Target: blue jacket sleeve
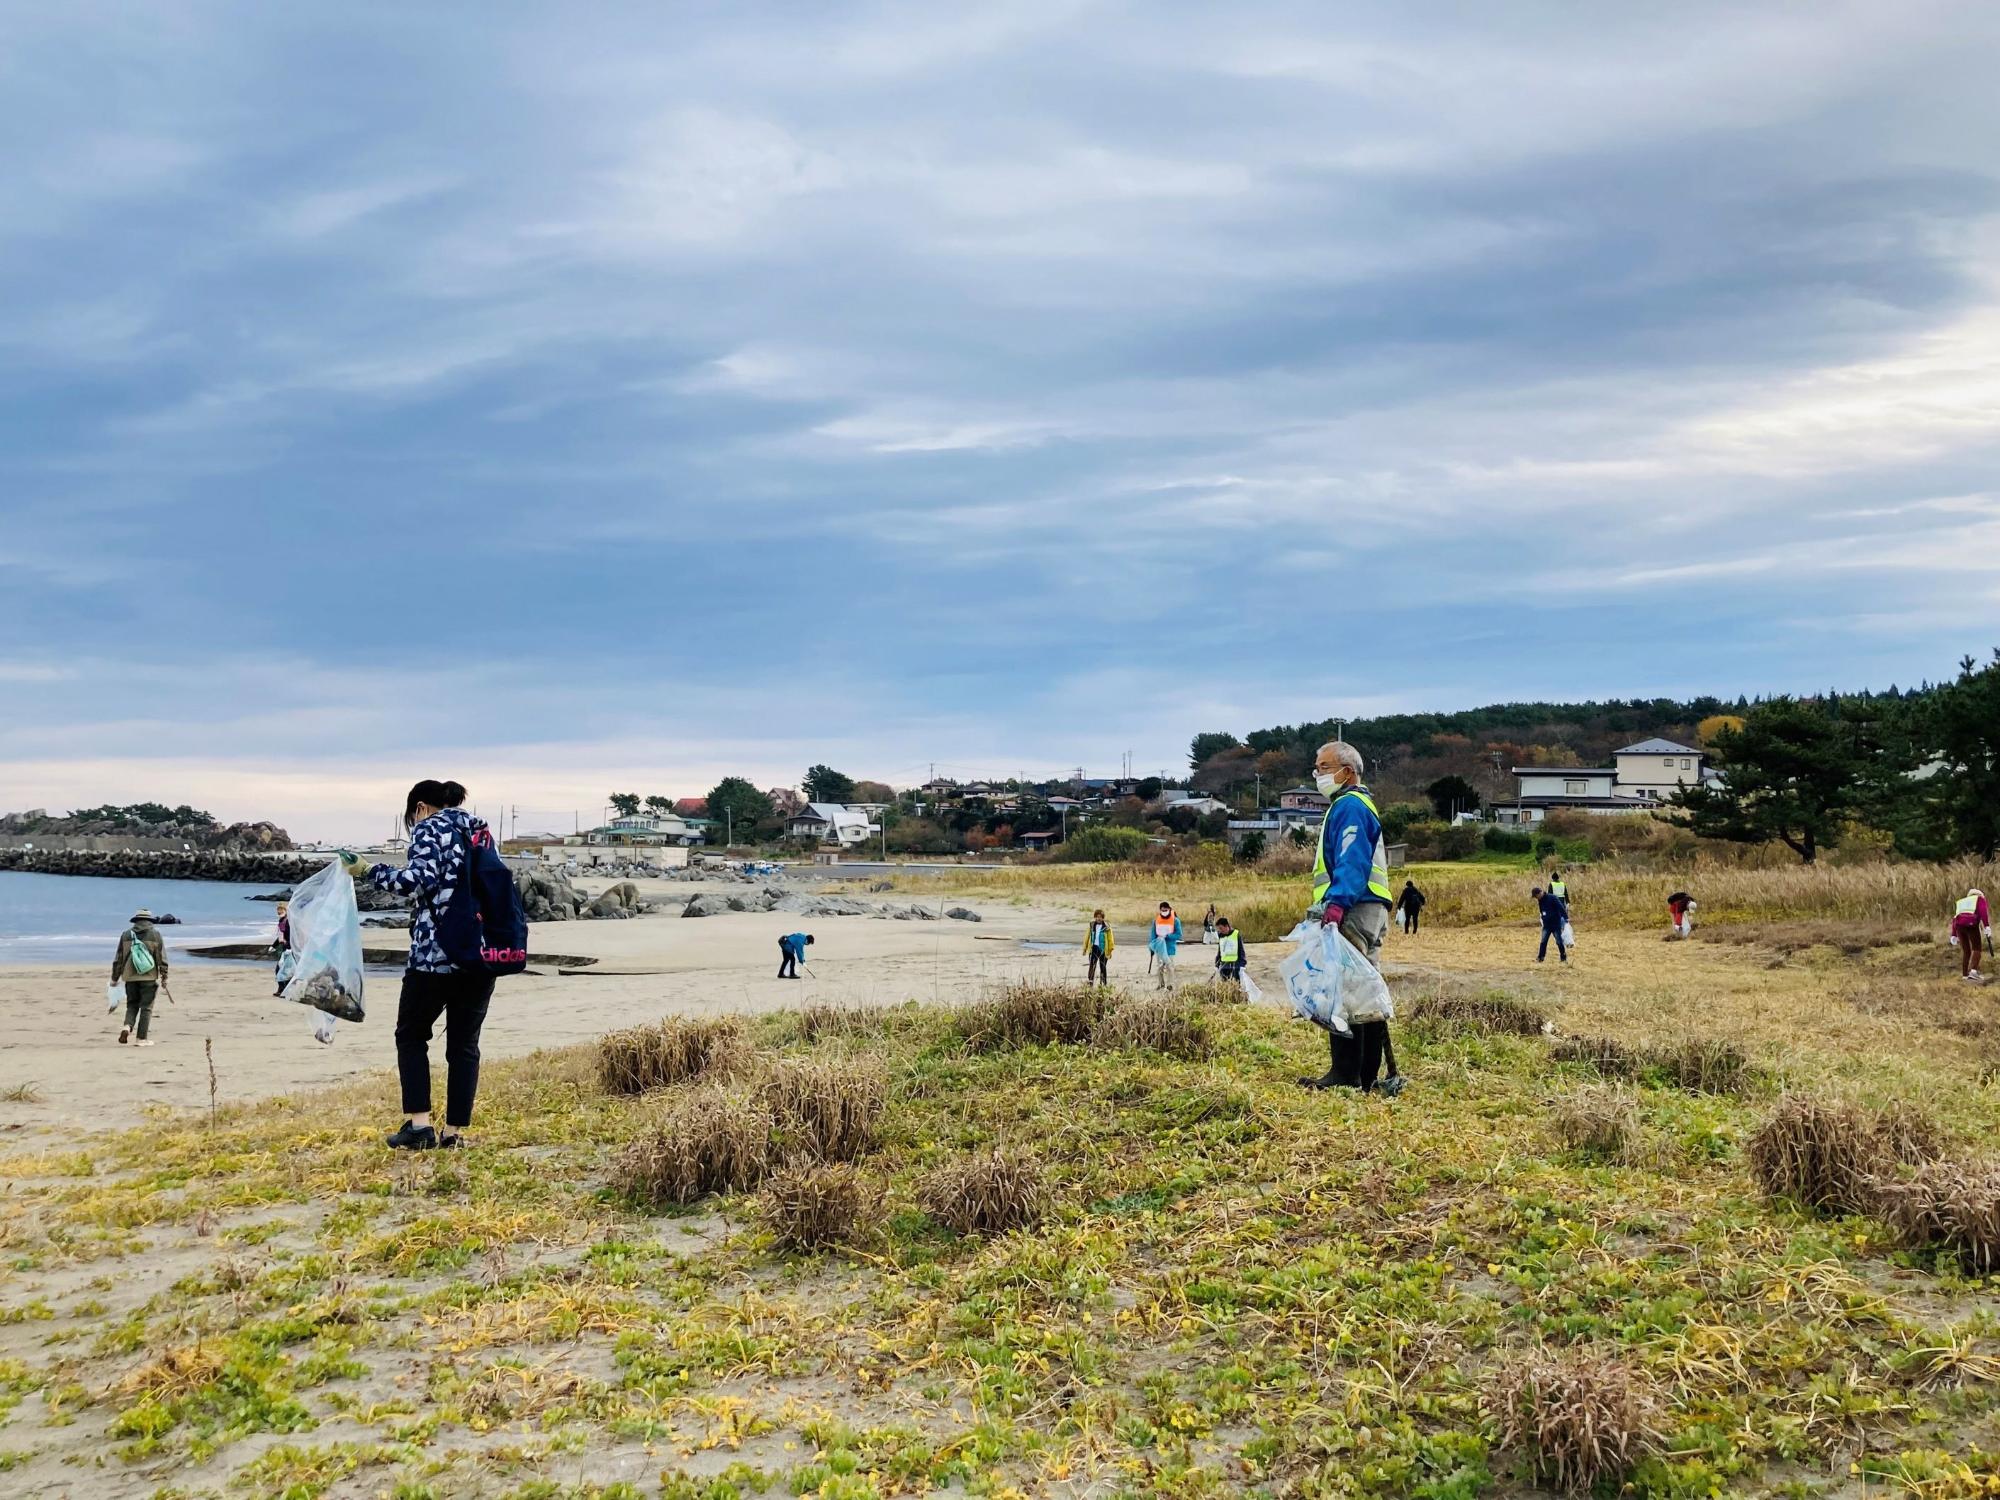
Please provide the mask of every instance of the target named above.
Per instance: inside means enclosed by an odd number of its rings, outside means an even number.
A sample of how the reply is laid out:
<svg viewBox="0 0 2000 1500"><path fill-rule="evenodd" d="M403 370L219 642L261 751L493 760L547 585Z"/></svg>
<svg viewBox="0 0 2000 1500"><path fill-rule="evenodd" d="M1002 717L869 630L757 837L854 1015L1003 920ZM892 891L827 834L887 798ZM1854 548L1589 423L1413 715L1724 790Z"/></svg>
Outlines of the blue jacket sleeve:
<svg viewBox="0 0 2000 1500"><path fill-rule="evenodd" d="M447 849L437 830L428 819L413 829L407 852L406 862L400 869L384 863L375 864L370 873L371 882L379 889L406 896L434 893L444 881Z"/></svg>
<svg viewBox="0 0 2000 1500"><path fill-rule="evenodd" d="M1368 887L1376 845L1380 838L1380 822L1356 797L1339 798L1325 826L1324 841L1325 862L1331 882L1326 900L1330 904L1349 908L1364 900L1374 899Z"/></svg>

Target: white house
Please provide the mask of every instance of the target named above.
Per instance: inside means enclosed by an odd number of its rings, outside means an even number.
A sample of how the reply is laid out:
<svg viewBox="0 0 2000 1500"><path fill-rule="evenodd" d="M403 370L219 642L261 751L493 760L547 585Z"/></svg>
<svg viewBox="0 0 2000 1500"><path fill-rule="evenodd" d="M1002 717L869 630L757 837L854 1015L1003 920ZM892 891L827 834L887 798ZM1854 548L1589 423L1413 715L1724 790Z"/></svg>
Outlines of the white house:
<svg viewBox="0 0 2000 1500"><path fill-rule="evenodd" d="M1495 821L1504 824L1531 824L1541 822L1548 811L1558 808L1610 815L1640 811L1653 805L1651 800L1618 795L1616 768L1514 767L1511 772L1517 780L1518 796L1515 804L1496 804L1492 809Z"/></svg>
<svg viewBox="0 0 2000 1500"><path fill-rule="evenodd" d="M1664 801L1682 788L1700 784L1704 774L1704 752L1656 736L1625 747L1615 753L1617 792L1621 795Z"/></svg>
<svg viewBox="0 0 2000 1500"><path fill-rule="evenodd" d="M787 821L787 834L795 838L816 838L820 843L844 848L860 843L880 832L880 827L870 822L867 814L858 808L829 803L808 803L805 809Z"/></svg>

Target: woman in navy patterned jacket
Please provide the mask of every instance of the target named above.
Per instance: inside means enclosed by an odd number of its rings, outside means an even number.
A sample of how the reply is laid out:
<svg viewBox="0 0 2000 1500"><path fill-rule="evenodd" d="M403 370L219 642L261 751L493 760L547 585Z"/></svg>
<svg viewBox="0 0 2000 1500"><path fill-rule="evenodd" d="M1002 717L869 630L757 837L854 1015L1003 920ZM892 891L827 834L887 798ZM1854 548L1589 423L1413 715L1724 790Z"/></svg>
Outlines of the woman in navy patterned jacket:
<svg viewBox="0 0 2000 1500"><path fill-rule="evenodd" d="M491 836L486 824L461 809L466 790L456 782L427 780L416 783L408 793L404 821L411 834L404 866L374 865L343 853L342 864L355 880L413 900L409 961L402 981L395 1035L405 1125L386 1139L391 1148L418 1150L457 1147L472 1115L480 1062L479 1038L495 982L492 973L461 969L450 963L438 941L435 914L461 895L470 839ZM443 1132L435 1130L431 1121L432 1087L428 1047L439 1016L446 1024L447 1100Z"/></svg>

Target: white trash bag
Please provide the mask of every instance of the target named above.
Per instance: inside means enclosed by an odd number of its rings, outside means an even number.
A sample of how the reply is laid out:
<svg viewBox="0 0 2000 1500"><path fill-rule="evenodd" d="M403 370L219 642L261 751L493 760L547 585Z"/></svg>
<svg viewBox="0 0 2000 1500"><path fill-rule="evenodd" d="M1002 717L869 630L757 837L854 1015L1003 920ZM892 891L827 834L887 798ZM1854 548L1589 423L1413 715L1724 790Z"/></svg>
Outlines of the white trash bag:
<svg viewBox="0 0 2000 1500"><path fill-rule="evenodd" d="M351 878L333 861L298 886L292 896L289 917L289 947L297 955L296 968L285 984L280 997L354 1023L363 1020L363 966L358 909Z"/></svg>
<svg viewBox="0 0 2000 1500"><path fill-rule="evenodd" d="M1576 944L1573 927L1569 921L1565 920L1560 935L1564 947L1573 949Z"/></svg>
<svg viewBox="0 0 2000 1500"><path fill-rule="evenodd" d="M1246 968L1240 975L1240 982L1246 998L1246 1003L1253 1004L1261 1003L1263 999L1263 993Z"/></svg>
<svg viewBox="0 0 2000 1500"><path fill-rule="evenodd" d="M124 1002L125 998L123 987L120 983L113 981L107 987L108 1012L115 1013Z"/></svg>
<svg viewBox="0 0 2000 1500"><path fill-rule="evenodd" d="M1372 964L1340 932L1337 926L1304 921L1287 936L1295 948L1279 965L1296 1015L1348 1036L1353 1022L1393 1019L1393 1001L1386 983Z"/></svg>

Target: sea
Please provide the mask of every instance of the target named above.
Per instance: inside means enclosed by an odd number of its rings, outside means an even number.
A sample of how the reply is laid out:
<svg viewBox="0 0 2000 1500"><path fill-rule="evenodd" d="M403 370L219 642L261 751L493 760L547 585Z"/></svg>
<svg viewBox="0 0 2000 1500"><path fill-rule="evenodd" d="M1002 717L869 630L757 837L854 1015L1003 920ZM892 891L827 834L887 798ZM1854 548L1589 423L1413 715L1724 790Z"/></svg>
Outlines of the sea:
<svg viewBox="0 0 2000 1500"><path fill-rule="evenodd" d="M160 927L174 964L200 962L185 955L190 947L264 940L275 936L275 904L247 899L284 888L281 884L64 876L0 871L0 966L37 965L100 965L108 971L117 942L133 912L143 907L158 915L175 914L181 923Z"/></svg>

